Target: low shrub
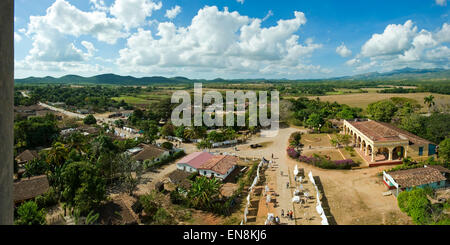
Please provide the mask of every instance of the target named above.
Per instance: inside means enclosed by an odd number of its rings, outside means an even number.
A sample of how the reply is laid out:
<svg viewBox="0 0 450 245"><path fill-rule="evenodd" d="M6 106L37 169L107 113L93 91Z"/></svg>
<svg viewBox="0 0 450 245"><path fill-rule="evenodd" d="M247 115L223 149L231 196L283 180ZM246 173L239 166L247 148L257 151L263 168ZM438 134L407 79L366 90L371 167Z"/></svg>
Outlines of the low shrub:
<svg viewBox="0 0 450 245"><path fill-rule="evenodd" d="M288 148L287 151L288 155L292 158L298 160L298 161L307 163L312 165L318 167L326 169L351 169L351 168L359 165L360 164L356 163L351 159L338 160L332 161L329 156L323 156L315 155L311 157L301 155L296 151L292 148Z"/></svg>

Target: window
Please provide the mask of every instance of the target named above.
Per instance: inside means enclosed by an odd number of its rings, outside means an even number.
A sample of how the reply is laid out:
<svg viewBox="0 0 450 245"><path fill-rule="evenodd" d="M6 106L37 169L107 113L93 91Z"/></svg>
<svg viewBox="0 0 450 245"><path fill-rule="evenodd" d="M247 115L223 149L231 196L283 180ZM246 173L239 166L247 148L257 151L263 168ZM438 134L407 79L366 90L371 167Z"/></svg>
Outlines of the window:
<svg viewBox="0 0 450 245"><path fill-rule="evenodd" d="M419 147L419 156L422 156L423 154L423 147Z"/></svg>

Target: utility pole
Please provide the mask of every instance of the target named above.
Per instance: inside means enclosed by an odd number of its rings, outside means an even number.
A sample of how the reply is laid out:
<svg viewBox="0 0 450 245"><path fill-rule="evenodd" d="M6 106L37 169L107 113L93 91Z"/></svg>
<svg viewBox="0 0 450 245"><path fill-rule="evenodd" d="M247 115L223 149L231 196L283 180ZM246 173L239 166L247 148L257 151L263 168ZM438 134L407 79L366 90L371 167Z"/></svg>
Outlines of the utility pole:
<svg viewBox="0 0 450 245"><path fill-rule="evenodd" d="M0 225L13 225L13 135L13 100L14 78L14 0L0 0L0 28L1 32L0 39L0 122L0 206Z"/></svg>

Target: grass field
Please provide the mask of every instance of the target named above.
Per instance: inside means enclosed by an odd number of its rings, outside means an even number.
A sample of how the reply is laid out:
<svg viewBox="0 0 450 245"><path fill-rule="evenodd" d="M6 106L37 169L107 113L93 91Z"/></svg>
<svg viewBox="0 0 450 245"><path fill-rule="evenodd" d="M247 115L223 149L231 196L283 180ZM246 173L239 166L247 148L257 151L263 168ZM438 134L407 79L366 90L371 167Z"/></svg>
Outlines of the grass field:
<svg viewBox="0 0 450 245"><path fill-rule="evenodd" d="M307 98L314 99L319 97L321 101L335 102L342 104L346 104L353 107L357 107L361 108L365 110L369 104L378 101L395 97L402 97L407 98L414 99L423 106L424 106L423 110L426 111L423 101L424 97L428 96L432 93L418 93L396 94L388 94L374 93L368 92L370 93L349 94L337 95L315 96L310 96ZM437 106L441 105L450 104L450 95L433 94Z"/></svg>
<svg viewBox="0 0 450 245"><path fill-rule="evenodd" d="M118 101L124 100L126 103L131 104L148 104L152 103L152 101L145 99L133 96L123 96L119 97L114 97L111 99Z"/></svg>

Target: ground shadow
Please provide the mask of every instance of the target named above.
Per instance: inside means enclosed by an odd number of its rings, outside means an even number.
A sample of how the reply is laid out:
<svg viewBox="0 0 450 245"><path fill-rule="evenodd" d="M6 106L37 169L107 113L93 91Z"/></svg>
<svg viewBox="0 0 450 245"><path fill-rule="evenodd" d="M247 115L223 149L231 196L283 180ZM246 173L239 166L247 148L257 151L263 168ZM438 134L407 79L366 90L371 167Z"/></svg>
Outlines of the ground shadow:
<svg viewBox="0 0 450 245"><path fill-rule="evenodd" d="M330 225L337 225L337 223L335 219L330 210L329 204L326 196L319 176L315 176L313 177L316 184L320 193L322 193L322 200L321 198L322 207Z"/></svg>

